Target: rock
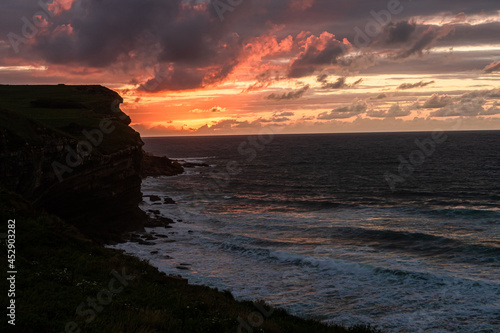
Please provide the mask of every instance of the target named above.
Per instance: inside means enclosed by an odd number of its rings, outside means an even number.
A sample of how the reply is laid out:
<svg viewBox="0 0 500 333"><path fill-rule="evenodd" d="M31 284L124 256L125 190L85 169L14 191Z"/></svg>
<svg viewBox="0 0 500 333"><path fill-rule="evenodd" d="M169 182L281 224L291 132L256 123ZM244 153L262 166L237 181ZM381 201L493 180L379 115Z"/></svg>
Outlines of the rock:
<svg viewBox="0 0 500 333"><path fill-rule="evenodd" d="M158 251L151 251L150 254L157 254L160 252Z"/></svg>
<svg viewBox="0 0 500 333"><path fill-rule="evenodd" d="M188 283L188 280L184 278L183 278L179 275L174 274L171 274L167 276L175 280L176 281L186 284Z"/></svg>
<svg viewBox="0 0 500 333"><path fill-rule="evenodd" d="M176 161L173 161L166 157L162 157L154 156L150 154L144 152L141 168L141 178L151 177L166 176L171 176L181 174L184 172L184 168Z"/></svg>
<svg viewBox="0 0 500 333"><path fill-rule="evenodd" d="M146 222L144 224L145 227L149 227L153 228L160 227L171 228L170 224L176 223L174 221L168 218L160 216L156 216L152 218L148 218Z"/></svg>
<svg viewBox="0 0 500 333"><path fill-rule="evenodd" d="M150 212L156 215L160 215L161 214L160 210L148 210L148 212Z"/></svg>
<svg viewBox="0 0 500 333"><path fill-rule="evenodd" d="M150 201L155 202L161 201L161 198L159 196L155 195L149 195L151 196L147 196L145 197L149 197Z"/></svg>
<svg viewBox="0 0 500 333"><path fill-rule="evenodd" d="M141 245L146 245L148 246L155 245L155 243L142 240L139 240L137 243Z"/></svg>
<svg viewBox="0 0 500 333"><path fill-rule="evenodd" d="M157 238L152 235L144 235L143 234L142 239L147 240L156 240Z"/></svg>
<svg viewBox="0 0 500 333"><path fill-rule="evenodd" d="M185 168L189 168L202 167L209 167L209 165L205 163L198 163L185 162L181 163L181 166Z"/></svg>
<svg viewBox="0 0 500 333"><path fill-rule="evenodd" d="M164 197L163 203L166 204L176 204L176 203L173 199L168 197Z"/></svg>
<svg viewBox="0 0 500 333"><path fill-rule="evenodd" d="M155 236L159 238L168 238L168 236L163 234L156 234Z"/></svg>

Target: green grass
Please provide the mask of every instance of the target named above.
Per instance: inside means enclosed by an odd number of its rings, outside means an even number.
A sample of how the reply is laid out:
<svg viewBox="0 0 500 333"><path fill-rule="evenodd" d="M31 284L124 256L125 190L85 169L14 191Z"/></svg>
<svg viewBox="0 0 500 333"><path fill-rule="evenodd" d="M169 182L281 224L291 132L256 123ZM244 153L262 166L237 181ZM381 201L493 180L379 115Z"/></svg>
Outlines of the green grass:
<svg viewBox="0 0 500 333"><path fill-rule="evenodd" d="M253 303L235 301L229 292L221 292L207 287L189 285L183 280L167 276L145 262L115 250L100 247L84 237L73 227L56 217L33 211L30 205L14 194L0 190L0 215L3 222L2 233L6 232L7 219L16 218L16 237L17 293L16 297L17 311L16 329L20 332L63 332L67 322L74 322L84 332L237 332L239 324L238 318L246 318L258 309ZM302 319L291 315L282 310L275 309L259 328L267 333L280 332L376 332L376 330L362 326L348 329L340 326L327 326L315 321ZM109 281L113 279L112 270L121 272L125 267L126 273L135 277L122 291L114 296L112 302L96 315L95 319L87 323L88 316L78 316L75 309L90 297L95 298L101 290L108 288ZM6 251L2 251L1 261L6 264ZM4 282L6 270L2 268L0 277ZM2 320L1 331L5 331L6 320Z"/></svg>

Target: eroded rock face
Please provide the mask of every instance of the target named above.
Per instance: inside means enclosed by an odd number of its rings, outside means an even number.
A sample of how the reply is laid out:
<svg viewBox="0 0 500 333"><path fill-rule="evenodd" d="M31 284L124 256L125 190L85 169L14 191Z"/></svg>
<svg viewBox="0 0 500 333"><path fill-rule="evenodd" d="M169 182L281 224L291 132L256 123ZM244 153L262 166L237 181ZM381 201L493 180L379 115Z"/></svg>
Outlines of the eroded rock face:
<svg viewBox="0 0 500 333"><path fill-rule="evenodd" d="M19 193L37 207L59 216L78 227L82 232L90 236L104 238L108 235L141 228L145 215L137 206L142 201L140 169L143 156L141 136L128 126L130 119L117 107L123 100L117 93L101 86L0 86L0 183L9 190Z"/></svg>

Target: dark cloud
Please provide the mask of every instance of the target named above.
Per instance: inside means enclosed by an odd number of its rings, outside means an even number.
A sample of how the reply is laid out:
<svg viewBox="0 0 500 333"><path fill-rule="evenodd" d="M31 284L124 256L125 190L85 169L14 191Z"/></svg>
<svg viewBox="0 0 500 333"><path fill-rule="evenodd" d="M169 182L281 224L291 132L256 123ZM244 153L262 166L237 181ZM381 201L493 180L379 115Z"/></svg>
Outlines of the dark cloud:
<svg viewBox="0 0 500 333"><path fill-rule="evenodd" d="M423 104L422 108L442 108L452 103L453 101L451 97L447 95L444 95L434 94Z"/></svg>
<svg viewBox="0 0 500 333"><path fill-rule="evenodd" d="M429 81L425 82L423 81L419 81L421 82L413 83L404 83L400 85L397 89L402 90L412 89L415 88L424 87L432 84L436 82L434 81Z"/></svg>
<svg viewBox="0 0 500 333"><path fill-rule="evenodd" d="M277 112L272 115L275 117L291 117L295 115L294 112L287 111L283 111L281 112Z"/></svg>
<svg viewBox="0 0 500 333"><path fill-rule="evenodd" d="M205 73L203 70L199 70L186 68L180 69L177 68L170 71L161 71L155 75L155 77L140 85L138 89L142 91L155 92L168 90L171 91L185 90L199 88L203 87L204 83Z"/></svg>
<svg viewBox="0 0 500 333"><path fill-rule="evenodd" d="M271 31L279 38L293 35L293 47L282 59L292 59L287 69L282 69L282 74L295 78L308 76L330 67L344 67L339 75L355 75L357 70L371 70L377 73L390 70L402 72L398 64L406 63L405 72L442 71L456 72L458 67L466 65L466 69L498 71L497 62L485 67L484 56L470 53L447 63L410 63L414 55L420 55L433 46L457 46L496 43L500 24L487 19L499 14L500 4L497 0L418 1L402 2L404 10L379 26L384 27L369 47L359 47L356 53L348 53L353 48L344 38L353 42L357 27L364 30L368 22L376 21L371 13L387 10L387 0L332 1L320 0L300 0L244 1L225 12L223 22L209 1L180 0L77 0L71 9L51 18L49 27L27 43L19 56L20 61L108 69L115 74L119 70L128 74L127 82L134 82L142 90L154 91L202 88L225 80L243 60L246 43ZM37 0L8 0L1 3L0 36L9 44L5 36L11 32L21 34L22 16L30 18L40 9ZM424 17L444 17L457 18L445 26L416 24ZM246 91L269 88L270 80L259 80ZM5 55L16 57L11 48L8 52L0 43L0 63L7 61ZM154 77L144 74L144 69L159 64L162 70L156 72ZM479 20L485 18L484 23L467 24L467 18L472 15ZM339 81L330 83L332 89L338 89ZM303 12L297 8L307 8Z"/></svg>
<svg viewBox="0 0 500 333"><path fill-rule="evenodd" d="M384 41L388 44L403 43L407 42L412 34L416 29L416 22L401 21L396 23L390 22L384 29Z"/></svg>
<svg viewBox="0 0 500 333"><path fill-rule="evenodd" d="M256 122L261 123L281 123L286 122L291 120L290 116L291 117L295 116L294 112L284 111L280 111L282 112L274 112L272 117L268 119L266 118L262 118L262 117L256 120Z"/></svg>
<svg viewBox="0 0 500 333"><path fill-rule="evenodd" d="M430 26L426 31L422 32L414 43L413 43L411 47L401 50L392 58L397 59L404 59L414 55L422 55L423 51L431 47L434 42L439 39L447 35L453 31L453 26L446 26L440 27Z"/></svg>
<svg viewBox="0 0 500 333"><path fill-rule="evenodd" d="M278 81L280 80L280 76L279 72L275 72L273 73L269 70L259 74L256 78L256 82L252 84L242 91L242 93L246 93L248 92L261 90L266 88L270 86L274 81Z"/></svg>
<svg viewBox="0 0 500 333"><path fill-rule="evenodd" d="M151 91L193 89L222 81L230 74L238 63L242 46L238 35L226 26L215 20L208 10L209 3L189 4L181 0L164 1L158 0L139 1L135 0L77 0L71 8L60 15L53 17L46 31L37 35L35 41L25 46L23 56L38 57L51 64L84 66L96 68L119 67L126 71L132 72L159 64L162 70L157 72L155 77L140 85L139 89ZM136 82L142 81L134 78Z"/></svg>
<svg viewBox="0 0 500 333"><path fill-rule="evenodd" d="M478 99L471 100L466 102L461 102L448 105L430 114L433 117L447 117L458 116L471 117L476 116L496 114L498 113L494 113L495 106L486 110L484 107L485 101L486 100L478 98Z"/></svg>
<svg viewBox="0 0 500 333"><path fill-rule="evenodd" d="M383 99L384 99L388 97L385 93L381 93L383 94L379 94L375 99L380 99L378 100Z"/></svg>
<svg viewBox="0 0 500 333"><path fill-rule="evenodd" d="M215 106L209 109L194 109L189 111L189 112L194 113L217 113L224 112L226 109L219 106Z"/></svg>
<svg viewBox="0 0 500 333"><path fill-rule="evenodd" d="M362 114L366 112L368 107L365 102L358 101L354 101L351 105L337 108L329 112L320 113L317 117L318 120L345 119Z"/></svg>
<svg viewBox="0 0 500 333"><path fill-rule="evenodd" d="M321 88L326 89L336 89L351 88L356 86L360 84L363 80L364 79L359 79L353 83L349 84L346 82L347 78L345 77L340 77L334 82L328 82L327 80L327 76L324 75L326 74L323 74L317 77L317 81L322 83L322 84Z"/></svg>
<svg viewBox="0 0 500 333"><path fill-rule="evenodd" d="M481 90L471 91L463 94L460 99L463 101L465 101L476 98L484 98L499 99L500 97L500 88L495 88L497 89L485 90Z"/></svg>
<svg viewBox="0 0 500 333"><path fill-rule="evenodd" d="M411 114L411 112L409 109L403 110L400 106L399 104L394 104L387 110L382 110L378 111L372 110L368 112L367 111L367 116L375 118L389 118L402 117L407 116Z"/></svg>
<svg viewBox="0 0 500 333"><path fill-rule="evenodd" d="M328 74L323 73L323 74L318 75L316 79L318 83L319 82L323 83L327 82Z"/></svg>
<svg viewBox="0 0 500 333"><path fill-rule="evenodd" d="M500 22L485 22L487 23L474 24L460 23L454 24L454 32L440 39L438 44L441 46L447 46L451 47L461 45L478 45L497 44L498 40L497 35L500 30Z"/></svg>
<svg viewBox="0 0 500 333"><path fill-rule="evenodd" d="M311 36L307 38L303 47L305 49L291 63L289 71L289 77L294 78L298 78L310 75L324 67L330 66L338 63L339 58L343 55L350 46L336 39L334 35L324 32L319 37Z"/></svg>
<svg viewBox="0 0 500 333"><path fill-rule="evenodd" d="M281 94L273 93L269 95L265 98L275 100L286 100L297 99L301 97L310 89L310 85L307 85L299 89L287 92Z"/></svg>

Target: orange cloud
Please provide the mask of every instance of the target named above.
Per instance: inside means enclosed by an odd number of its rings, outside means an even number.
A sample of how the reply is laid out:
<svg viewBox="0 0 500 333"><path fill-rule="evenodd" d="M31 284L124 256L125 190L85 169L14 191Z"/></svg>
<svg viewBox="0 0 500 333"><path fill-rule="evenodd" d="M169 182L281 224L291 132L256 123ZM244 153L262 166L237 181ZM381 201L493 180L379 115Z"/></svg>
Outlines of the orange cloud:
<svg viewBox="0 0 500 333"><path fill-rule="evenodd" d="M312 35L300 42L303 50L292 63L291 62L289 76L296 78L311 75L319 68L337 64L339 58L343 56L352 46L347 39L340 41L335 38L335 35L325 31L318 37ZM304 36L303 32L298 36Z"/></svg>
<svg viewBox="0 0 500 333"><path fill-rule="evenodd" d="M315 1L316 0L293 0L290 6L293 9L303 11L310 8L314 5Z"/></svg>
<svg viewBox="0 0 500 333"><path fill-rule="evenodd" d="M72 8L73 3L77 1L75 0L53 0L51 4L48 4L48 9L56 15L59 15L65 11L67 11Z"/></svg>
<svg viewBox="0 0 500 333"><path fill-rule="evenodd" d="M483 70L483 71L487 73L491 73L495 71L500 71L500 61L496 62L494 62L486 66Z"/></svg>

